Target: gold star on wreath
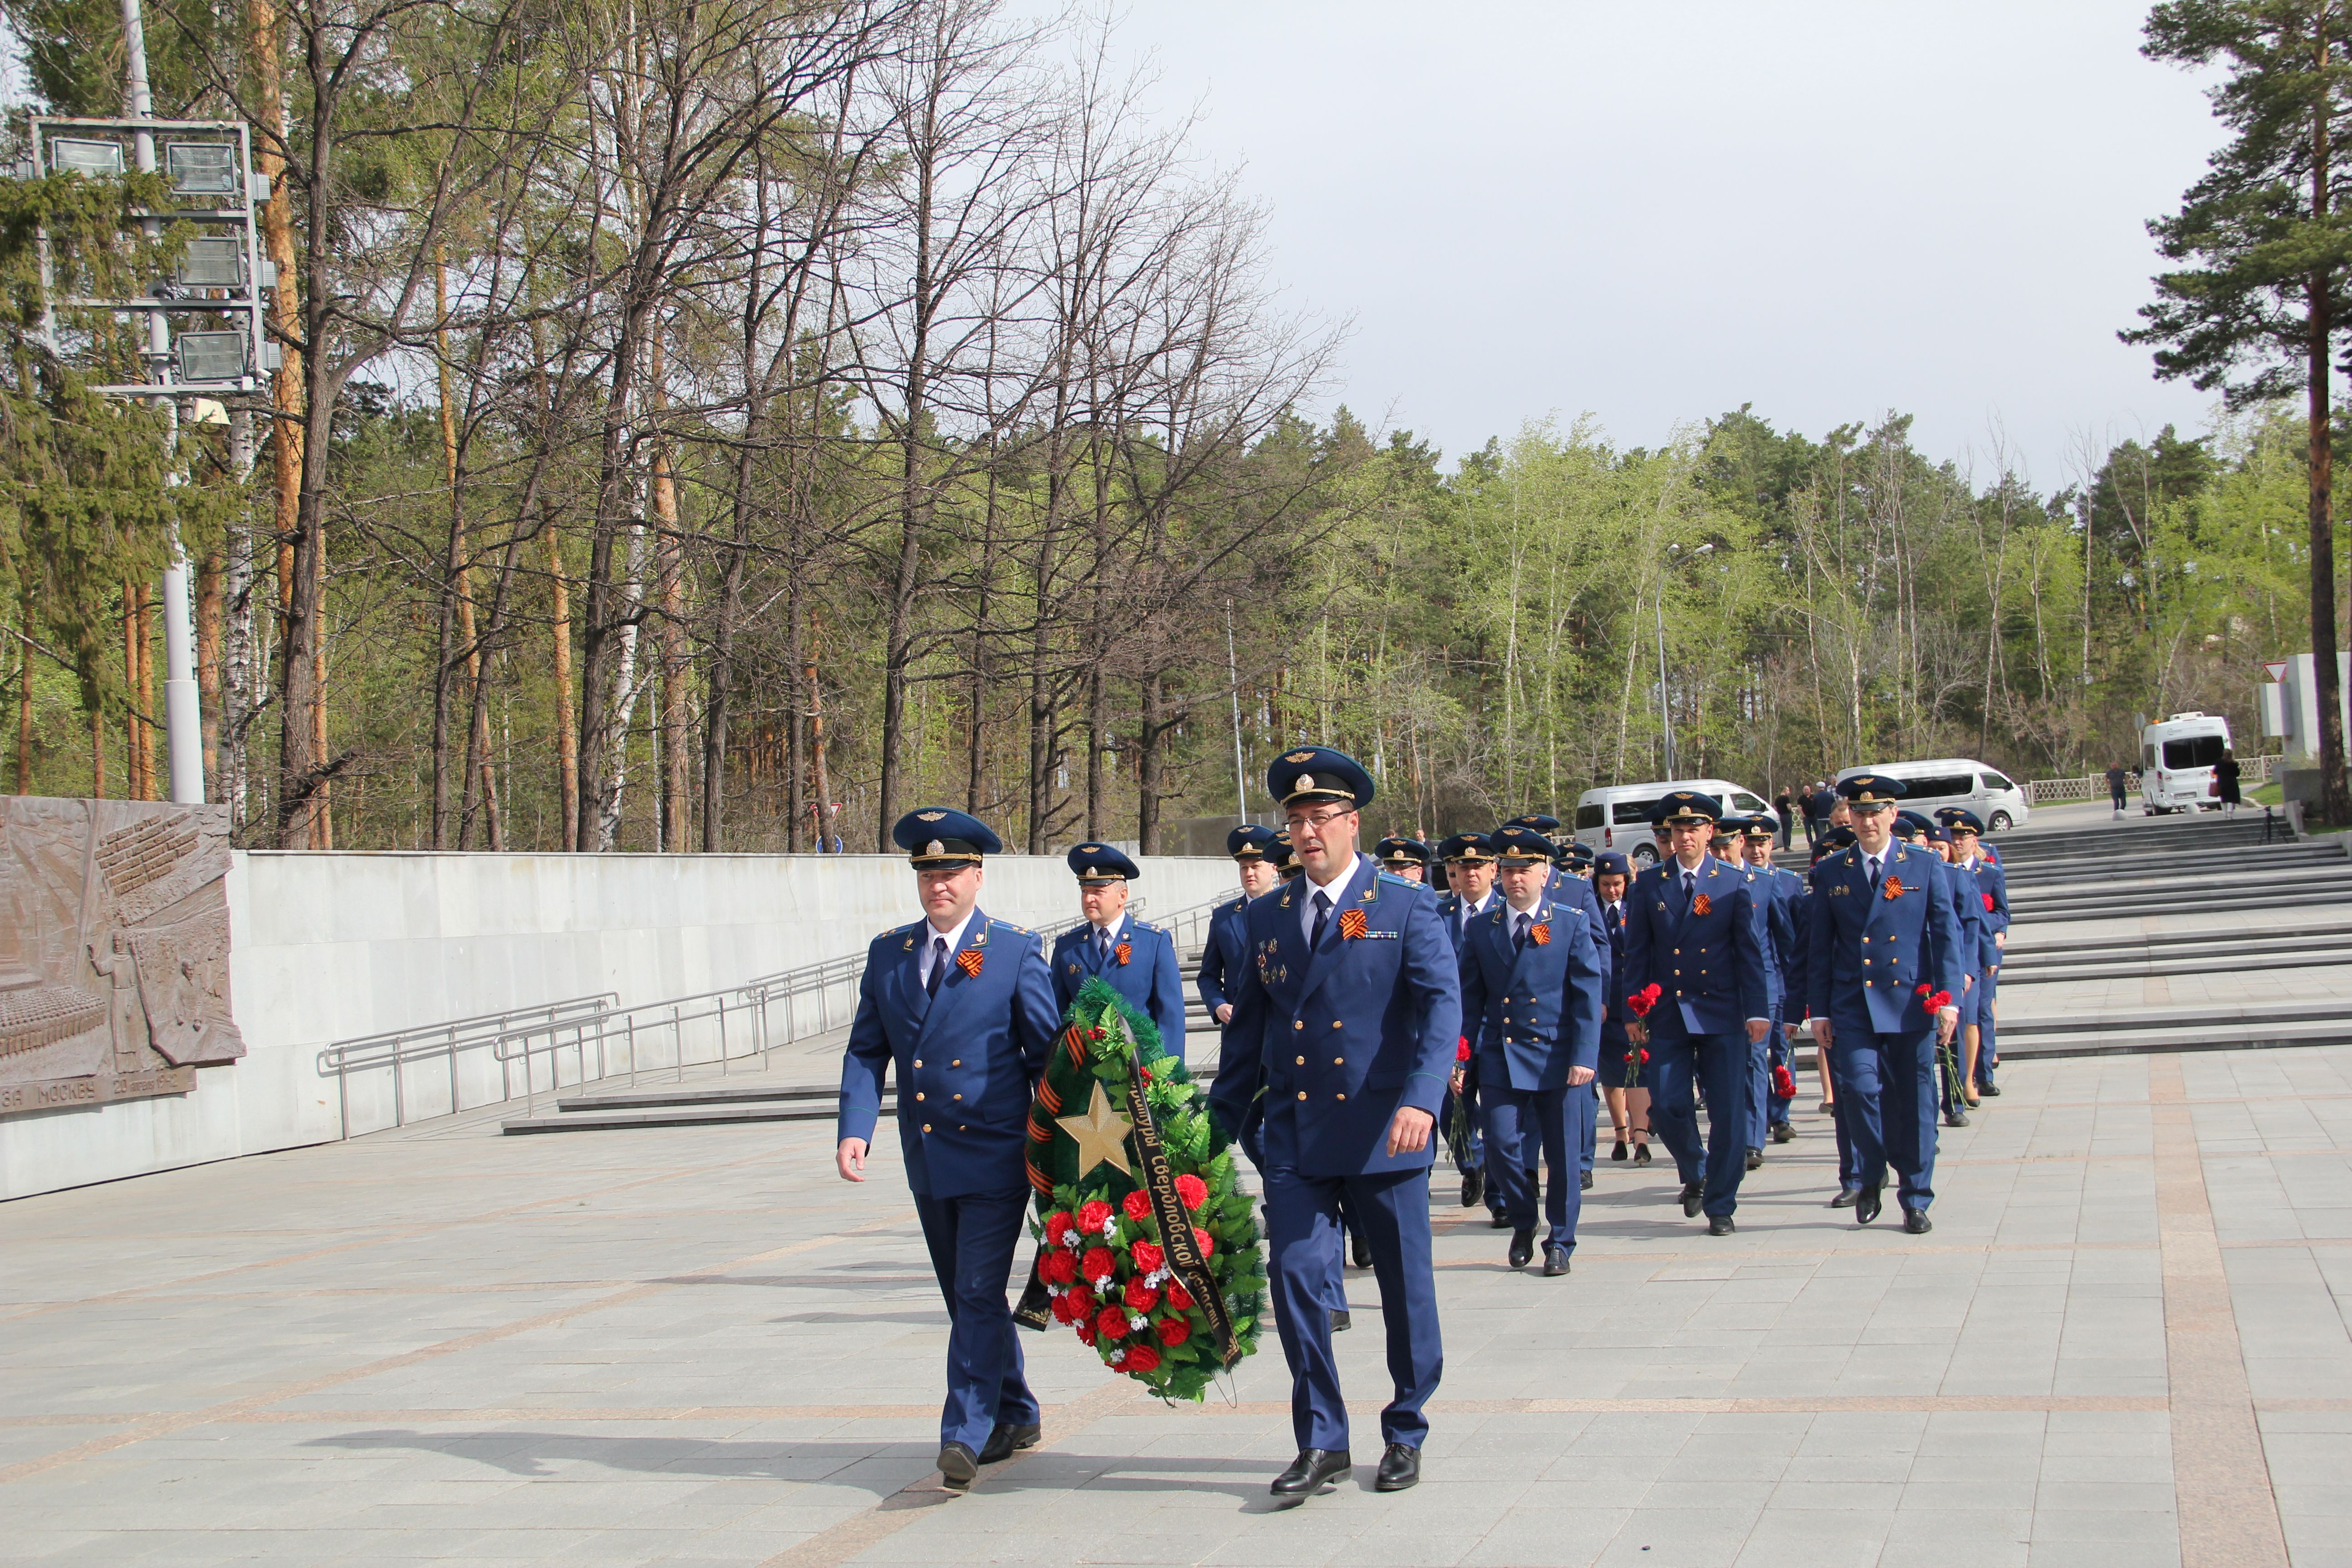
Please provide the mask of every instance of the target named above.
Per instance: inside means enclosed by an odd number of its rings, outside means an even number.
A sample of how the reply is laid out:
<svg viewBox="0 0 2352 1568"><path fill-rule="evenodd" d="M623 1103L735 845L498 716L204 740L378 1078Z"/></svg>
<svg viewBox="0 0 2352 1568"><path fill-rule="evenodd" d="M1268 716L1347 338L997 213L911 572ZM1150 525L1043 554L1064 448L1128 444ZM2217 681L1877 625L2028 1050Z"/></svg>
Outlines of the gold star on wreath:
<svg viewBox="0 0 2352 1568"><path fill-rule="evenodd" d="M1077 1179L1082 1181L1099 1164L1108 1163L1131 1177L1133 1173L1125 1150L1125 1141L1134 1126L1131 1120L1112 1110L1102 1083L1095 1082L1086 1115L1056 1118L1057 1124L1076 1142L1078 1150Z"/></svg>

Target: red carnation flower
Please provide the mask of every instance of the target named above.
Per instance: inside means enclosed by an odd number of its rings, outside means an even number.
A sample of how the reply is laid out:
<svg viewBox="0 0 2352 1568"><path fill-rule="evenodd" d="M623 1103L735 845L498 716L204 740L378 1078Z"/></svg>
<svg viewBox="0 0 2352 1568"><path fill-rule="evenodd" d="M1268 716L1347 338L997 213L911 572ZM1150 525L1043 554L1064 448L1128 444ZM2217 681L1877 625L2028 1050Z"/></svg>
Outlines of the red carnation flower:
<svg viewBox="0 0 2352 1568"><path fill-rule="evenodd" d="M1087 1250L1078 1267L1083 1277L1090 1282L1103 1279L1115 1272L1115 1261L1111 1253L1107 1247L1096 1247Z"/></svg>
<svg viewBox="0 0 2352 1568"><path fill-rule="evenodd" d="M1063 1247L1075 1223L1072 1215L1067 1211L1056 1211L1046 1217L1045 1233L1047 1245L1057 1248Z"/></svg>
<svg viewBox="0 0 2352 1568"><path fill-rule="evenodd" d="M1068 1291L1053 1299L1051 1310L1055 1318L1065 1324L1073 1324L1082 1321L1087 1314L1091 1308L1082 1308L1076 1303L1079 1292Z"/></svg>
<svg viewBox="0 0 2352 1568"><path fill-rule="evenodd" d="M1090 1234L1098 1233L1113 1211L1108 1204L1100 1200L1088 1200L1078 1211L1077 1223L1080 1229Z"/></svg>
<svg viewBox="0 0 2352 1568"><path fill-rule="evenodd" d="M1460 1063L1469 1060L1472 1054L1470 1045L1465 1036L1458 1037L1455 1060Z"/></svg>
<svg viewBox="0 0 2352 1568"><path fill-rule="evenodd" d="M1640 1051L1640 1060L1645 1064L1650 1058L1650 1053L1644 1048Z"/></svg>
<svg viewBox="0 0 2352 1568"><path fill-rule="evenodd" d="M1160 1358L1156 1349L1147 1344L1137 1344L1128 1348L1122 1370L1130 1373L1149 1373L1157 1369L1160 1363Z"/></svg>
<svg viewBox="0 0 2352 1568"><path fill-rule="evenodd" d="M1921 983L1915 987L1916 994L1924 997L1929 995L1931 988L1927 983Z"/></svg>
<svg viewBox="0 0 2352 1568"><path fill-rule="evenodd" d="M1082 1284L1066 1291L1057 1300L1070 1304L1070 1320L1073 1323L1090 1320L1097 1309L1098 1303L1092 1292Z"/></svg>
<svg viewBox="0 0 2352 1568"><path fill-rule="evenodd" d="M1927 1000L1927 1006L1929 1011L1939 1011L1952 1005L1952 999L1948 991L1937 990Z"/></svg>
<svg viewBox="0 0 2352 1568"><path fill-rule="evenodd" d="M1206 1231L1194 1226L1193 1235L1202 1255L1205 1258L1213 1255L1213 1241Z"/></svg>
<svg viewBox="0 0 2352 1568"><path fill-rule="evenodd" d="M1990 913L1995 911L1997 907L1994 896L1990 893L1985 893L1981 895L1985 910Z"/></svg>
<svg viewBox="0 0 2352 1568"><path fill-rule="evenodd" d="M1158 1272L1164 1265L1164 1251L1159 1245L1138 1240L1130 1248L1130 1257L1135 1269L1139 1275L1148 1275Z"/></svg>
<svg viewBox="0 0 2352 1568"><path fill-rule="evenodd" d="M1129 1281L1124 1293L1125 1303L1131 1312L1137 1314L1149 1314L1158 1304L1159 1297L1157 1291L1144 1284L1140 1278Z"/></svg>
<svg viewBox="0 0 2352 1568"><path fill-rule="evenodd" d="M1048 1284L1066 1285L1075 1284L1078 1277L1078 1261L1067 1248L1056 1247L1046 1254L1040 1262L1040 1273Z"/></svg>
<svg viewBox="0 0 2352 1568"><path fill-rule="evenodd" d="M1166 1289L1166 1298L1171 1306L1181 1310L1190 1310L1194 1305L1194 1300L1180 1281L1171 1279Z"/></svg>
<svg viewBox="0 0 2352 1568"><path fill-rule="evenodd" d="M1140 1223L1148 1219L1152 1212L1150 1195L1140 1188L1126 1194L1121 1205L1124 1215L1129 1220Z"/></svg>
<svg viewBox="0 0 2352 1568"><path fill-rule="evenodd" d="M1207 1184L1199 1177L1191 1173L1177 1176L1175 1183L1176 1191L1186 1210L1198 1210L1203 1205L1208 1195Z"/></svg>
<svg viewBox="0 0 2352 1568"><path fill-rule="evenodd" d="M1073 1326L1076 1333L1082 1342L1091 1346L1096 1342L1097 1336L1094 1322L1089 1319L1082 1319L1076 1321Z"/></svg>
<svg viewBox="0 0 2352 1568"><path fill-rule="evenodd" d="M1123 1337L1128 1331L1127 1313L1122 1307L1113 1305L1104 1307L1095 1321L1097 1333L1105 1339L1117 1340Z"/></svg>
<svg viewBox="0 0 2352 1568"><path fill-rule="evenodd" d="M1184 1342L1191 1335L1191 1324L1182 1317L1167 1317L1159 1321L1155 1327L1160 1342L1164 1345L1171 1346Z"/></svg>

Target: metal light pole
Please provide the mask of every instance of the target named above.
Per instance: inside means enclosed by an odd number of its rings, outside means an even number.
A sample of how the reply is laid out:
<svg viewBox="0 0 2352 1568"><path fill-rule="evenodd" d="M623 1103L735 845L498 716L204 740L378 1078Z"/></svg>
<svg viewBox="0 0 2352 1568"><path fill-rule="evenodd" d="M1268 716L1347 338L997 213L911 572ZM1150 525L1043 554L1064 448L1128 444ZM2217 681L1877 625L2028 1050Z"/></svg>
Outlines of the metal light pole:
<svg viewBox="0 0 2352 1568"><path fill-rule="evenodd" d="M172 801L177 804L205 803L200 701L194 673L188 563L173 527L171 562L162 577L165 652L164 702ZM141 0L121 0L125 37L128 114L133 121L153 119L144 51ZM161 387L169 387L171 353L168 323L162 310L150 310L147 318L146 380ZM156 172L154 137L143 130L133 137L135 166L142 174ZM176 450L177 401L167 394L154 399L165 416L167 451ZM152 238L161 225L150 219L145 226Z"/></svg>
<svg viewBox="0 0 2352 1568"><path fill-rule="evenodd" d="M1238 693L1237 660L1233 628L1232 603L1229 599L1226 608L1229 663L1229 679L1232 685L1232 710L1235 751L1237 814L1243 826L1248 823L1246 802L1246 769L1244 761Z"/></svg>

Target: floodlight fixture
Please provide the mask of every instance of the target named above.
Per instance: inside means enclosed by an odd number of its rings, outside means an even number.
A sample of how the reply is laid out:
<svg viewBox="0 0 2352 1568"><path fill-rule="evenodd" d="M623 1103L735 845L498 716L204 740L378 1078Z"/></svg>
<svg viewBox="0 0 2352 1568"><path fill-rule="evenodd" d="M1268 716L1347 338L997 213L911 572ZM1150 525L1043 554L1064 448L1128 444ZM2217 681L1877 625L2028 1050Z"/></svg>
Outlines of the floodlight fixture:
<svg viewBox="0 0 2352 1568"><path fill-rule="evenodd" d="M247 373L247 341L245 332L232 331L180 332L173 339L179 378L187 383L225 383L241 380Z"/></svg>
<svg viewBox="0 0 2352 1568"><path fill-rule="evenodd" d="M174 194L180 195L235 195L237 189L235 147L227 142L168 142L165 147L165 170Z"/></svg>
<svg viewBox="0 0 2352 1568"><path fill-rule="evenodd" d="M125 172L124 149L119 142L84 139L51 138L48 142L52 172L76 174L90 178L120 178Z"/></svg>
<svg viewBox="0 0 2352 1568"><path fill-rule="evenodd" d="M176 281L184 287L236 289L246 281L243 241L235 237L210 237L190 239L177 268Z"/></svg>

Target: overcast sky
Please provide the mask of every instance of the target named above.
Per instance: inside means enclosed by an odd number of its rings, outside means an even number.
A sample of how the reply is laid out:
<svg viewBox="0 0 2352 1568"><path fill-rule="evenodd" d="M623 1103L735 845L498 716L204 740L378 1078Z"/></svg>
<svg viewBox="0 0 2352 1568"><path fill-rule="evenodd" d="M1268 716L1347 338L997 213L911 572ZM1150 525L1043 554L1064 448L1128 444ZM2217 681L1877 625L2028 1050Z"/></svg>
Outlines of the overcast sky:
<svg viewBox="0 0 2352 1568"><path fill-rule="evenodd" d="M1807 3L1305 4L1296 0L1128 0L1112 37L1119 55L1159 72L1149 100L1166 114L1202 110L1196 144L1270 208L1271 268L1294 306L1352 321L1334 395L1374 425L1422 431L1455 457L1533 418L1593 414L1620 444L1657 444L1680 425L1739 406L1816 437L1839 423L1909 411L1922 448L1990 471L2000 435L2041 489L2068 482L2081 442L2207 426L2211 398L2152 376L2147 351L2121 344L2158 263L2143 225L2175 205L2221 138L2197 80L2137 52L2147 5L2127 0Z"/></svg>

